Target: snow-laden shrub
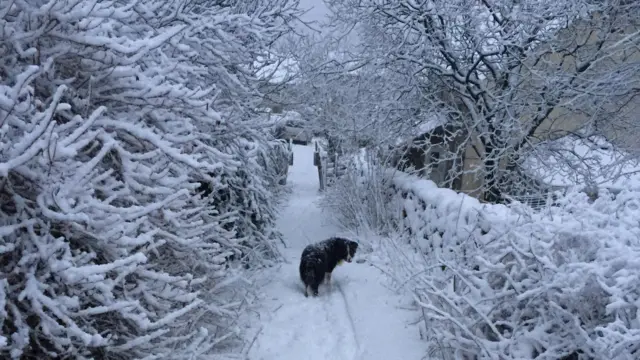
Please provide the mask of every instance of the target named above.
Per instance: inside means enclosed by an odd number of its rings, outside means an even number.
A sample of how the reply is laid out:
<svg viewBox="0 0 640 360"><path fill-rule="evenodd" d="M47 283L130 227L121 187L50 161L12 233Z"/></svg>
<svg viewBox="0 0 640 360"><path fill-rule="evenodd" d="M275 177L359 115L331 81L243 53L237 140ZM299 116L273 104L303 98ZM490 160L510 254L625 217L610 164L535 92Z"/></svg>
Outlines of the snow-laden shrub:
<svg viewBox="0 0 640 360"><path fill-rule="evenodd" d="M274 230L273 171L260 162L272 150L264 134L252 128L251 115L241 111L254 103L256 79L243 66L283 32L292 1L255 1L252 6L223 2L184 4L161 0L126 1L28 0L0 2L0 324L0 358L205 359L228 339L240 334L234 323L243 300L236 284L241 275L226 262L235 252L258 249L251 259L256 263L266 255L273 259ZM202 196L201 185L210 185L212 194L228 193L228 201Z"/></svg>
<svg viewBox="0 0 640 360"><path fill-rule="evenodd" d="M281 234L275 229L276 209L281 186L286 178L291 154L286 145L279 141L250 141L246 139L240 139L229 144L233 145L228 151L238 163L233 167L226 167L218 171L219 178L224 187L219 185L214 192L215 184L205 182L206 185L200 188L206 201L214 207L214 213L228 214L229 218L224 228L234 234L233 242L227 241L226 246L233 249L233 253L228 255L233 259L241 259L246 269L251 265L267 265L280 256L274 241L281 241Z"/></svg>
<svg viewBox="0 0 640 360"><path fill-rule="evenodd" d="M362 149L358 154L342 158L346 166L345 173L338 177L330 179L330 186L327 186L320 202L320 206L339 224L346 229L377 233L387 233L395 223L397 219L389 216L397 206L391 201L393 194L389 192L390 183L385 168L379 165L366 150Z"/></svg>
<svg viewBox="0 0 640 360"><path fill-rule="evenodd" d="M446 359L592 359L631 360L640 357L640 323L638 318L640 290L638 275L640 268L640 192L622 192L615 198L604 196L591 203L585 194L574 193L562 198L557 205L538 213L518 204L509 207L480 203L476 200L447 189L439 189L432 182L397 173L393 175L394 191L404 200L405 228L417 252L404 252L401 246L387 246L394 263L392 272L402 286L413 292L424 320L424 334L429 342L432 357Z"/></svg>

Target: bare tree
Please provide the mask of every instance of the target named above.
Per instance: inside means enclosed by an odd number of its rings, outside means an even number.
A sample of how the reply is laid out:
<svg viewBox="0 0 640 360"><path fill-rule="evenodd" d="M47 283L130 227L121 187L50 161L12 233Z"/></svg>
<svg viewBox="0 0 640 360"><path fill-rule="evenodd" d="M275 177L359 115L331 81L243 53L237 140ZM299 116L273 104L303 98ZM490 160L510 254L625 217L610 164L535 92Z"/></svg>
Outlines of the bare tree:
<svg viewBox="0 0 640 360"><path fill-rule="evenodd" d="M392 145L429 116L420 109L421 93L417 83L410 77L393 71L381 71L376 64L355 58L348 51L348 43L338 38L319 39L308 36L289 45L291 58L295 59L297 71L286 97L291 108L300 112L317 134L328 138L334 147L352 152L359 148L380 148Z"/></svg>
<svg viewBox="0 0 640 360"><path fill-rule="evenodd" d="M507 0L491 1L487 0L419 1L328 0L336 21L360 29L359 56L384 67L404 68L420 83L431 111L443 114L453 124L470 134L464 146L474 148L479 159L478 174L481 178L486 200L501 201L505 190L518 181L509 178L522 166L523 156L532 150L537 142L569 133L610 133L614 126L637 129L637 125L629 123L630 105L637 100L638 88L638 51L638 16L640 3L628 1L545 1L526 2Z"/></svg>

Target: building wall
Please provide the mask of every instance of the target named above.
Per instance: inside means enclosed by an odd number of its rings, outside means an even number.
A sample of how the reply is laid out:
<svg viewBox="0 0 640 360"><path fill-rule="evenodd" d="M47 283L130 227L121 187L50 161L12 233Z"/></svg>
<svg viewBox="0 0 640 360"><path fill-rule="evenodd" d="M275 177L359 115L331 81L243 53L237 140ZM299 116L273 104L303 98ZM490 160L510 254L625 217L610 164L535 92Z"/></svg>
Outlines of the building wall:
<svg viewBox="0 0 640 360"><path fill-rule="evenodd" d="M478 151L482 152L482 147L477 138L473 138L473 143L466 146L464 153L463 166L463 179L461 192L465 193L476 198L481 199L483 195L482 186L483 188L484 180L482 175L483 165L481 155Z"/></svg>
<svg viewBox="0 0 640 360"><path fill-rule="evenodd" d="M540 54L546 51L542 59L532 59L523 66L519 74L520 80L524 82L516 87L521 99L527 99L530 95L532 102L522 104L522 112L516 120L525 124L532 121L539 109L534 101L539 101L542 108L548 106L544 98L535 96L544 85L553 85L553 75L565 78L569 76L590 76L577 71L582 62L597 55L592 71L608 71L612 69L627 69L630 75L628 81L637 81L636 89L640 88L640 71L633 71L628 68L640 64L640 46L624 48L616 47L616 43L625 37L638 32L640 28L640 16L637 22L613 33L599 22L599 18L595 16L591 21L578 22L569 28L559 32L559 41L565 45L555 49L548 45L539 45ZM537 127L529 141L533 143L546 140L559 138L588 126L597 125L600 118L602 126L597 129L611 140L617 138L640 145L640 93L633 99L628 93L617 97L606 97L611 101L596 109L590 101L595 98L590 93L579 96L570 93L566 99L560 99L560 104L554 107L543 123ZM470 135L462 155L463 161L461 191L477 198L483 198L483 148L476 135ZM465 112L464 106L456 95L443 91L440 97L444 102ZM436 174L423 174L430 177L438 183L442 181L444 169L438 168ZM579 44L586 44L579 52L570 54L566 50ZM421 164L429 164L429 153L420 160ZM506 158L499 165L504 169L506 165ZM602 45L598 44L601 39L606 39ZM617 51L607 51L613 48Z"/></svg>
<svg viewBox="0 0 640 360"><path fill-rule="evenodd" d="M531 64L534 71L548 71L560 76L576 76L580 79L594 78L589 72L605 73L614 69L625 71L631 76L625 78L640 85L640 72L632 70L640 65L640 47L637 40L640 27L640 18L635 22L623 28L618 28L616 23L606 24L602 22L600 17L596 13L590 21L579 21L569 28L559 31L558 39L565 44L564 49L552 49L542 44L541 48L548 51L541 61ZM545 122L537 130L533 140L552 138L559 138L586 126L598 126L598 130L611 140L628 137L637 138L640 134L638 126L628 126L635 120L638 125L640 106L640 94L632 98L629 93L616 97L610 97L611 94L600 94L608 98L596 107L593 103L593 95L577 96L571 93L563 104L556 107ZM631 35L636 37L636 46L619 46L620 42ZM583 74L577 68L587 61L593 62L589 70ZM568 55L564 50L574 48L581 44L581 50ZM557 72L558 66L562 71Z"/></svg>
<svg viewBox="0 0 640 360"><path fill-rule="evenodd" d="M584 44L582 50L571 55L547 47L548 53L543 57L543 61L537 61L526 64L520 73L521 79L530 79L531 89L541 88L534 81L550 81L545 76L551 75L560 76L576 76L578 72L577 68L581 63L596 56L597 60L591 70L597 72L605 72L611 69L627 69L630 75L629 80L640 87L640 71L632 71L633 67L640 67L640 46L615 47L617 43L631 34L637 34L640 29L640 20L614 33L600 25L599 19L596 15L591 22L582 21L565 30L559 32L560 39L565 42L566 48L574 47L578 44ZM562 104L554 108L543 123L538 127L529 141L533 143L550 139L556 139L589 126L594 126L610 140L616 140L630 146L640 146L640 94L624 94L618 97L607 97L608 101L596 109L590 101L590 95L586 94L582 97L572 94ZM474 148L469 144L464 157L464 165L465 173L463 181L462 191L477 198L482 198L482 188L484 181L481 175L482 159L482 147L476 139ZM525 113L519 118L523 123L530 122L535 115ZM518 91L529 91L525 83ZM504 168L506 160L500 164ZM600 40L605 41L600 47ZM543 51L545 45L540 45ZM533 105L531 110L537 110Z"/></svg>
<svg viewBox="0 0 640 360"><path fill-rule="evenodd" d="M427 150L423 154L423 163L426 164L422 174L433 181L439 186L443 186L446 182L448 173L451 166L452 161L443 160L449 151L445 146L439 144L429 146Z"/></svg>

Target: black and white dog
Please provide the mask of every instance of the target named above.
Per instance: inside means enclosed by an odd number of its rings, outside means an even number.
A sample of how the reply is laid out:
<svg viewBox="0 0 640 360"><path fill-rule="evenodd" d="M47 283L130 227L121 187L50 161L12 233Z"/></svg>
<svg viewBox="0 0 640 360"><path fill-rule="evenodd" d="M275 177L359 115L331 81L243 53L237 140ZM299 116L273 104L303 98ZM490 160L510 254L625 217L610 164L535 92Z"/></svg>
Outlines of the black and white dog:
<svg viewBox="0 0 640 360"><path fill-rule="evenodd" d="M306 246L302 253L299 269L301 279L305 286L305 297L308 297L309 289L315 297L318 295L318 287L323 281L327 284L330 284L332 272L336 266L344 261L351 262L356 253L358 247L358 243L344 238L336 237L331 238Z"/></svg>

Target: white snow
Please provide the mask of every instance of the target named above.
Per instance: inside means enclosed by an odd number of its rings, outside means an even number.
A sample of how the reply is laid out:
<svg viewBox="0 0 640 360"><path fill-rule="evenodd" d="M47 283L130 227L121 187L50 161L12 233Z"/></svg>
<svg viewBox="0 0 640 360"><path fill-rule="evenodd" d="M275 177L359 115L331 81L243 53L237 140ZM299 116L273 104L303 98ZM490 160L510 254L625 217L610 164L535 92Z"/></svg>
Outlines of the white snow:
<svg viewBox="0 0 640 360"><path fill-rule="evenodd" d="M415 252L386 246L388 258L396 260L384 269L412 290L423 307L424 323L428 325L426 341L437 359L460 358L462 353L484 359L556 359L574 352L591 352L589 356L595 359L637 359L637 347L627 345L640 343L639 325L637 321L639 290L637 273L640 268L640 234L639 217L640 191L622 190L616 197L602 196L592 200L585 194L574 191L556 200L556 205L539 211L520 204L501 205L481 203L477 200L449 189L439 188L433 182L389 169L399 204L406 215L400 240L422 251ZM498 342L494 340L502 324L511 324Z"/></svg>
<svg viewBox="0 0 640 360"><path fill-rule="evenodd" d="M290 169L288 181L292 187L289 204L282 212L278 225L288 247L283 249L287 262L265 273L261 280L262 304L256 328L259 332L249 352L248 358L256 360L288 359L325 360L357 359L376 360L400 359L413 360L423 359L426 345L420 340L418 327L413 324L418 314L408 307L406 297L398 294L385 286L390 280L368 262L361 263L355 262L364 255L361 251L356 256L356 261L337 267L332 276L333 289L329 292L326 286L320 286L320 296L305 298L298 272L300 254L306 245L340 234L338 227L328 222L316 203L319 197L317 171L313 164L313 146L294 146L294 164Z"/></svg>
<svg viewBox="0 0 640 360"><path fill-rule="evenodd" d="M258 56L258 60L254 62L254 67L259 69L256 75L260 78L266 78L271 83L282 83L291 80L294 82L293 76L298 72L298 64L293 58L277 59L266 59L262 56Z"/></svg>
<svg viewBox="0 0 640 360"><path fill-rule="evenodd" d="M566 136L559 139L536 145L536 151L527 158L525 164L531 172L535 176L545 183L554 186L568 186L589 185L617 189L640 190L640 163L636 156L616 148L613 144L601 137L595 136L584 138L573 136Z"/></svg>

